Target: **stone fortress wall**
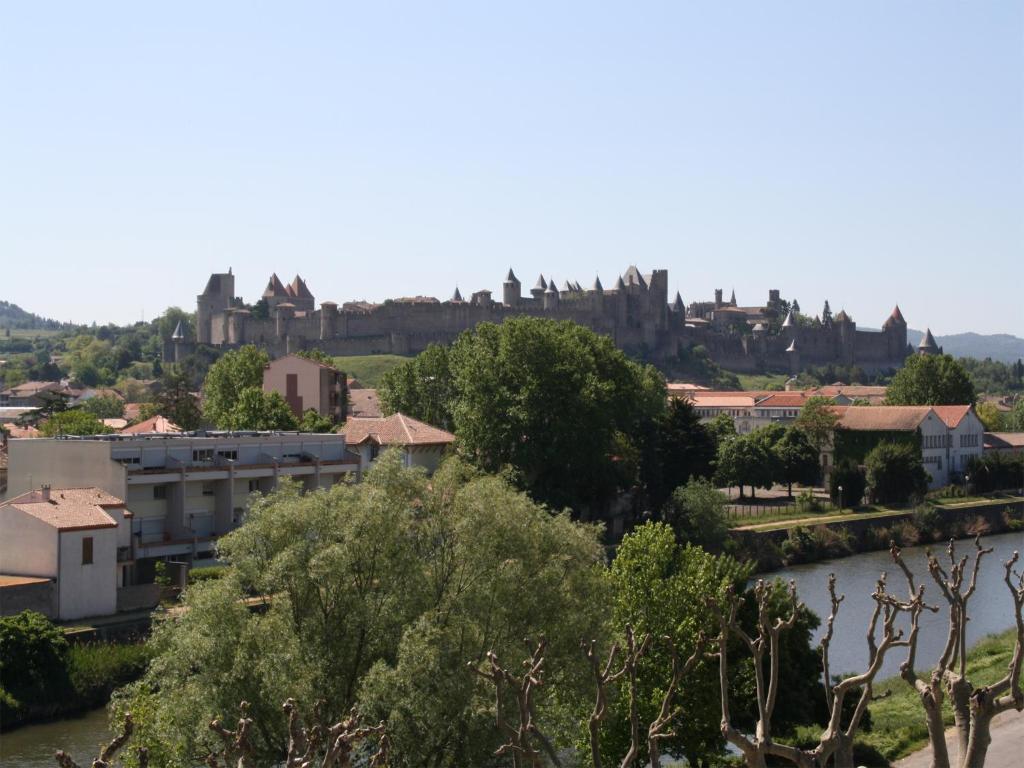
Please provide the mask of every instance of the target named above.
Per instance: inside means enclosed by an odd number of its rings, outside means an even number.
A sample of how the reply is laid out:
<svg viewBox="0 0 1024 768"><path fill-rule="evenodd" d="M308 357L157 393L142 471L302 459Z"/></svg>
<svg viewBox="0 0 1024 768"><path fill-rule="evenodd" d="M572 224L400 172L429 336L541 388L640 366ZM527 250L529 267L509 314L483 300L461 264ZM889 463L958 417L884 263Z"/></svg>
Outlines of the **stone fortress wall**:
<svg viewBox="0 0 1024 768"><path fill-rule="evenodd" d="M611 337L618 348L656 360L674 359L679 351L699 344L707 348L713 360L732 371L797 370L808 365L841 364L872 370L899 367L909 352L906 337L907 326L897 306L880 331L861 331L845 312L807 322L794 313L784 317L779 290L770 290L767 304L757 307L737 307L734 295L727 303L718 290L714 302L696 302L685 307L679 294L669 303L667 270L656 270L645 276L633 265L607 290L597 279L589 289L568 280L560 288L542 276L528 292L510 269L497 301L488 290L477 291L465 300L458 290L447 302L430 297L398 298L379 304L352 302L341 305L325 300L316 308L314 297L300 276L287 286L273 275L258 304L252 307L234 295L233 272L212 274L203 293L197 297L196 341L201 344L234 347L250 343L263 347L275 357L315 346L332 355L388 353L414 355L433 343L449 344L462 332L482 322L500 322L508 317L526 315L574 321ZM179 352L190 341L178 338Z"/></svg>

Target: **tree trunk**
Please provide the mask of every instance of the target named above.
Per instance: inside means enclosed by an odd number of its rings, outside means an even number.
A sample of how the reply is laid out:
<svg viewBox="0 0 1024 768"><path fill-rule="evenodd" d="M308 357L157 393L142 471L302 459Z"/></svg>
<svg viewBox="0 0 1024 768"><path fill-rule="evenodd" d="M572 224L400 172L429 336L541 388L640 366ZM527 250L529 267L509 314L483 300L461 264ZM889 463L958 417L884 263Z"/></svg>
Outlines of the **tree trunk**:
<svg viewBox="0 0 1024 768"><path fill-rule="evenodd" d="M788 498L792 499L793 498L792 489L792 482L788 482L790 483L787 483L787 492Z"/></svg>
<svg viewBox="0 0 1024 768"><path fill-rule="evenodd" d="M960 753L959 768L980 768L984 765L988 748L991 742L990 726L992 717L991 711L976 711L971 715L970 733L966 749Z"/></svg>
<svg viewBox="0 0 1024 768"><path fill-rule="evenodd" d="M945 736L945 729L941 709L930 692L926 692L921 697L922 703L926 713L926 720L932 752L931 768L950 768L950 761Z"/></svg>

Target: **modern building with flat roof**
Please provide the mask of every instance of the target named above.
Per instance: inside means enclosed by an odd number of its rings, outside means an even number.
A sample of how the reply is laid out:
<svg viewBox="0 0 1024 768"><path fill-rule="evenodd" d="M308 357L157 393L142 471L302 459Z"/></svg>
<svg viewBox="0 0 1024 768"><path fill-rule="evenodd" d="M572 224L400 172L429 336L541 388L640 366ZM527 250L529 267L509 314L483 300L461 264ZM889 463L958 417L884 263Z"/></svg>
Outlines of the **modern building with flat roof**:
<svg viewBox="0 0 1024 768"><path fill-rule="evenodd" d="M126 575L126 583L152 582L152 570L157 560L172 559L185 562L212 555L216 538L237 528L248 509L250 493L272 491L282 477L293 478L306 490L324 489L360 472L360 457L347 450L343 434L245 432L241 433L210 433L109 435L11 440L8 444L8 487L1 499L9 499L47 484L53 487L95 486L124 501L131 514L132 571Z"/></svg>

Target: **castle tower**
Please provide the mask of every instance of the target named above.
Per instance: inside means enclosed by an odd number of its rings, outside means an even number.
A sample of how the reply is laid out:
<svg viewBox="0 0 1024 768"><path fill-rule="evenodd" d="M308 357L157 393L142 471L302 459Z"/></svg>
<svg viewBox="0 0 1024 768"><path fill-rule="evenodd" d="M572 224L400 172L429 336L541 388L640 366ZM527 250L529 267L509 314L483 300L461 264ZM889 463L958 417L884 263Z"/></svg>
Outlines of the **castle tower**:
<svg viewBox="0 0 1024 768"><path fill-rule="evenodd" d="M681 319L685 319L685 306L681 297L681 294L677 291L672 307L672 311Z"/></svg>
<svg viewBox="0 0 1024 768"><path fill-rule="evenodd" d="M596 312L600 312L603 308L604 302L604 290L599 277L595 276L595 280L588 294L590 296L593 308Z"/></svg>
<svg viewBox="0 0 1024 768"><path fill-rule="evenodd" d="M172 334L171 339L173 346L173 361L176 363L180 362L182 356L181 351L181 346L185 339L180 319Z"/></svg>
<svg viewBox="0 0 1024 768"><path fill-rule="evenodd" d="M295 305L296 309L307 312L313 312L315 305L315 300L313 295L309 290L304 280L297 274L290 285L287 287L291 302Z"/></svg>
<svg viewBox="0 0 1024 768"><path fill-rule="evenodd" d="M261 298L266 300L268 309L272 314L276 307L283 303L292 303L292 293L281 281L274 272L270 278Z"/></svg>
<svg viewBox="0 0 1024 768"><path fill-rule="evenodd" d="M856 325L850 316L842 308L835 318L835 324L838 328L839 338L839 349L840 359L847 365L853 365L855 361L855 349Z"/></svg>
<svg viewBox="0 0 1024 768"><path fill-rule="evenodd" d="M942 350L937 344L929 327L917 348L917 353L923 355L937 355L942 354Z"/></svg>
<svg viewBox="0 0 1024 768"><path fill-rule="evenodd" d="M733 288L731 295L730 302L730 306L735 307L737 306L737 303L735 291Z"/></svg>
<svg viewBox="0 0 1024 768"><path fill-rule="evenodd" d="M463 297L457 285L450 300L453 303L464 303Z"/></svg>
<svg viewBox="0 0 1024 768"><path fill-rule="evenodd" d="M542 274L540 274L537 281L536 285L532 288L530 292L532 296L538 303L542 302L546 290L548 286L547 282Z"/></svg>
<svg viewBox="0 0 1024 768"><path fill-rule="evenodd" d="M559 293L553 279L548 282L547 288L544 293L543 298L543 308L546 310L554 310L558 308L559 304Z"/></svg>
<svg viewBox="0 0 1024 768"><path fill-rule="evenodd" d="M503 284L503 305L510 307L516 307L520 305L521 291L521 284L514 274L513 270L510 268Z"/></svg>
<svg viewBox="0 0 1024 768"><path fill-rule="evenodd" d="M215 339L212 330L215 315L223 313L232 305L234 296L234 277L230 268L228 273L215 273L211 275L202 294L197 296L196 328L197 342L203 344L221 343L221 339Z"/></svg>
<svg viewBox="0 0 1024 768"><path fill-rule="evenodd" d="M334 302L326 301L321 303L320 308L320 335L321 341L335 337L335 329L338 310L338 305Z"/></svg>
<svg viewBox="0 0 1024 768"><path fill-rule="evenodd" d="M898 304L883 324L882 329L888 338L888 352L890 360L899 360L903 359L907 345L907 324L900 310Z"/></svg>
<svg viewBox="0 0 1024 768"><path fill-rule="evenodd" d="M714 308L718 309L724 306L723 297L723 289L715 289Z"/></svg>

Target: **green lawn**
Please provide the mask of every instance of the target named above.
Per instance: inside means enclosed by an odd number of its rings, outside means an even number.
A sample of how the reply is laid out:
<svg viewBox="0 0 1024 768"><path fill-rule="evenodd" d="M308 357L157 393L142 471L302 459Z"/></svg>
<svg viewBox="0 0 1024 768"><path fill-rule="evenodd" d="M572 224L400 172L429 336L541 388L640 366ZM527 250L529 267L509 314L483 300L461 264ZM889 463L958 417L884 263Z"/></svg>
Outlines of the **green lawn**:
<svg viewBox="0 0 1024 768"><path fill-rule="evenodd" d="M862 734L858 740L875 747L889 760L895 760L926 746L928 737L924 719L924 712L917 695L908 684L897 676L874 684L874 695L885 695L888 690L891 694L871 704L870 709L873 726L871 733ZM1013 649L1014 631L981 639L968 653L968 676L976 686L990 684L1005 674ZM944 705L947 726L952 725L953 717L947 701Z"/></svg>
<svg viewBox="0 0 1024 768"><path fill-rule="evenodd" d="M790 376L783 374L742 374L738 373L737 376L744 390L783 390L786 382Z"/></svg>
<svg viewBox="0 0 1024 768"><path fill-rule="evenodd" d="M57 329L10 329L10 338L28 338L28 339L53 337L68 332ZM7 328L0 331L0 340L6 337Z"/></svg>
<svg viewBox="0 0 1024 768"><path fill-rule="evenodd" d="M334 357L334 364L351 378L355 378L366 387L373 388L377 387L383 375L398 365L411 359L403 356L387 354L377 355L345 356Z"/></svg>

